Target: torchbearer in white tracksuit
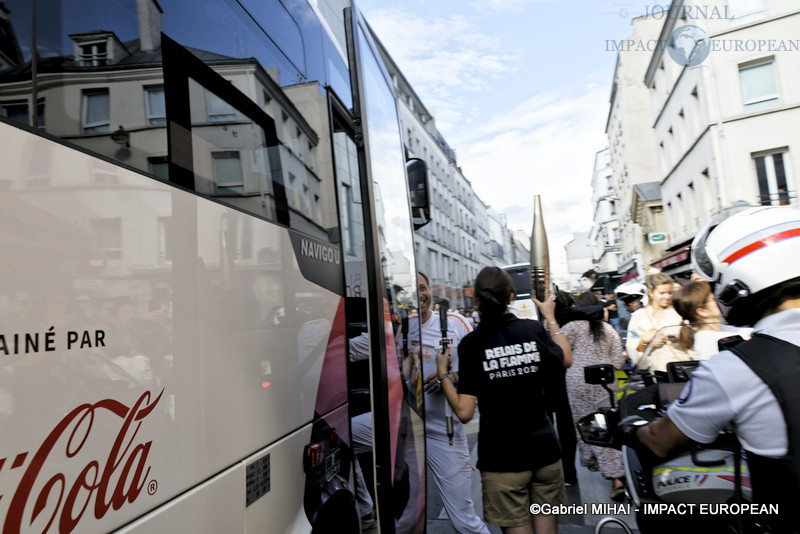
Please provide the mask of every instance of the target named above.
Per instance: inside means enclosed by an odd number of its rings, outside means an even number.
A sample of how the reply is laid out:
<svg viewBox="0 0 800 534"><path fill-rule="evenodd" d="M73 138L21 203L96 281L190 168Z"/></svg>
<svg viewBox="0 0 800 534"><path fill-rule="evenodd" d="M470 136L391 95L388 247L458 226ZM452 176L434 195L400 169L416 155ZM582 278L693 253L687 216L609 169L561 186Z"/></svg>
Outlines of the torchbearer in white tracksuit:
<svg viewBox="0 0 800 534"><path fill-rule="evenodd" d="M409 316L409 347L422 340L419 348L425 385L426 458L451 523L458 533L489 533L487 525L475 514L471 493L471 481L472 469L464 426L455 417L453 424L453 444L449 443L445 418L446 401L441 388L441 377L437 376L436 353L442 349L442 332L439 314L447 311L431 312L431 297L427 277L420 273L418 278L420 313ZM472 330L467 319L456 313L447 313L447 341L452 359L451 378L457 383L458 361L457 346L463 337Z"/></svg>
<svg viewBox="0 0 800 534"><path fill-rule="evenodd" d="M422 371L425 382L426 459L451 523L456 532L472 534L490 534L487 525L476 515L472 498L470 455L464 427L457 418L453 418L453 444L449 442L446 421L446 401L442 391L442 377L437 374L436 352L442 349L442 334L439 313L431 311L431 296L427 277L420 272L418 279L420 313L409 316L408 325L408 344L410 354L418 349L422 362ZM457 384L458 360L458 345L462 338L472 330L467 319L457 313L448 313L447 318L447 342L452 359L450 378ZM351 426L355 454L372 450L372 414L368 412L353 418ZM372 501L368 494L361 475L357 471L356 480L360 514L365 517L371 510ZM403 346L402 332L397 339L397 346Z"/></svg>

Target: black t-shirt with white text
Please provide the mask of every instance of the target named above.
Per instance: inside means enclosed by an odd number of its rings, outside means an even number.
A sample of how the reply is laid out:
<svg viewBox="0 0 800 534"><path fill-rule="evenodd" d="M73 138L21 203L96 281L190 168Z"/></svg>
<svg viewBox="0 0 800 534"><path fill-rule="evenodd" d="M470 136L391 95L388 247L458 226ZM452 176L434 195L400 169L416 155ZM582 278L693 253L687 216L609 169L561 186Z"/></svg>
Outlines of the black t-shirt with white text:
<svg viewBox="0 0 800 534"><path fill-rule="evenodd" d="M563 368L563 351L552 339L539 321L517 318L510 313L495 321L483 320L475 330L463 338L458 347L460 362L459 393L477 396L480 413L480 425L478 441L478 468L484 471L499 472L517 472L537 469L560 460L560 449L556 434L545 410L545 398L549 386L555 386Z"/></svg>

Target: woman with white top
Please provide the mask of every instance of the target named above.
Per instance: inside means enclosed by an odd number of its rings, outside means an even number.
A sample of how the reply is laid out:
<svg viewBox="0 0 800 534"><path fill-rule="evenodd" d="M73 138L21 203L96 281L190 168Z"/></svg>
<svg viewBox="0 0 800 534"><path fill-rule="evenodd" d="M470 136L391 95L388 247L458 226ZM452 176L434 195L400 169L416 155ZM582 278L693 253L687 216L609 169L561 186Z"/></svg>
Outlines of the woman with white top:
<svg viewBox="0 0 800 534"><path fill-rule="evenodd" d="M626 342L626 350L633 363L643 370L666 372L667 363L674 361L686 361L694 359L691 354L681 350L676 344L682 318L672 306L673 279L664 273L647 275L646 283L649 300L647 306L638 310L632 314L628 327L628 334ZM645 358L645 351L648 345L652 345L647 358Z"/></svg>
<svg viewBox="0 0 800 534"><path fill-rule="evenodd" d="M683 323L678 337L678 344L681 349L687 351L693 350L695 359L700 360L705 360L718 353L718 341L724 338L739 335L748 340L753 329L733 327L722 323L722 315L713 294L710 284L704 280L692 282L685 286L673 296L673 306L683 319Z"/></svg>

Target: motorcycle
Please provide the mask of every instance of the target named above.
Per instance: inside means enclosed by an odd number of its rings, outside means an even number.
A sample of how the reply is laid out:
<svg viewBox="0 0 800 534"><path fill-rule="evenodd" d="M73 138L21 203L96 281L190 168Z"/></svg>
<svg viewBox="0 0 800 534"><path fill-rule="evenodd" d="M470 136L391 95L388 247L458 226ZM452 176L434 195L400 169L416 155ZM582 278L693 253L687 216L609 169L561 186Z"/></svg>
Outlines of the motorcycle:
<svg viewBox="0 0 800 534"><path fill-rule="evenodd" d="M635 513L637 525L642 534L708 532L743 532L743 516L714 513L732 509L731 505L752 501L748 466L735 435L730 431L723 431L714 443L706 445L695 444L677 451L667 459L657 458L648 451L623 445L621 422L646 424L663 416L669 404L676 401L699 361L669 362L666 373L657 377L634 368L630 371L628 384L616 392L611 390L617 371L611 364L597 364L584 367L585 383L601 386L609 393L609 404L581 418L577 426L582 439L586 444L621 449L625 474L625 494ZM647 361L648 352L653 349L648 346L642 360Z"/></svg>

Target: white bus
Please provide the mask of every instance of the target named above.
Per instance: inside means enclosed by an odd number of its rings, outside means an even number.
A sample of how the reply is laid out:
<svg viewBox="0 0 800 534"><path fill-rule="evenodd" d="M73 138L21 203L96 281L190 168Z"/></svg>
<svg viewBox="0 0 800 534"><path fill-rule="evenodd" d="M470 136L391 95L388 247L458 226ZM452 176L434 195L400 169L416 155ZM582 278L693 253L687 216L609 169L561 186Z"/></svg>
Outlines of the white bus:
<svg viewBox="0 0 800 534"><path fill-rule="evenodd" d="M0 419L0 526L4 534L39 532L359 533L349 419L370 409L374 416L374 458L363 463L382 533L425 531L424 430L421 409L403 377L393 334L403 311L418 306L410 197L392 85L367 25L350 2L331 0L127 0L123 2L6 0L0 7ZM425 172L413 187L415 223L425 223ZM351 354L349 339L367 339L369 359L360 361Z"/></svg>

